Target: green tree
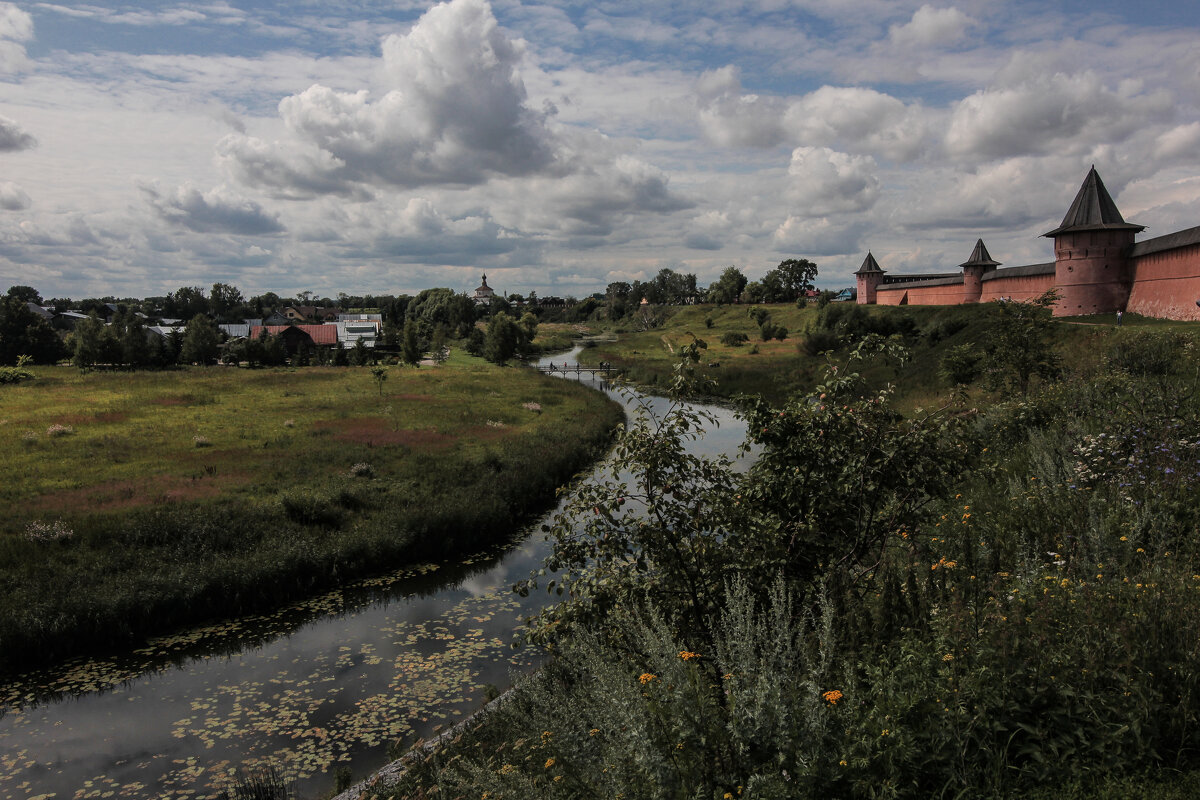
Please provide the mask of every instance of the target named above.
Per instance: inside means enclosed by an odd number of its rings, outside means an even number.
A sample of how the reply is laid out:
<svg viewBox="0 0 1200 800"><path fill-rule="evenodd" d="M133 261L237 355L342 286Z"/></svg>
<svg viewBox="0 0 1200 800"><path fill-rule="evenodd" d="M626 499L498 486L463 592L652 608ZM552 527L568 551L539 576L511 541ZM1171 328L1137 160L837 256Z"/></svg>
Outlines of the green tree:
<svg viewBox="0 0 1200 800"><path fill-rule="evenodd" d="M104 325L94 313L77 323L74 332L74 345L73 362L77 367L84 368L92 367L101 362L102 354L102 339L104 332Z"/></svg>
<svg viewBox="0 0 1200 800"><path fill-rule="evenodd" d="M29 356L35 364L55 363L65 355L65 349L57 334L43 318L28 308L27 301L10 289L10 294L0 299L0 365L14 365L21 355ZM17 290L23 287L12 287Z"/></svg>
<svg viewBox="0 0 1200 800"><path fill-rule="evenodd" d="M709 286L707 293L708 302L719 304L732 304L738 302L747 284L747 279L740 269L731 265L724 270L718 280Z"/></svg>
<svg viewBox="0 0 1200 800"><path fill-rule="evenodd" d="M216 364L220 353L219 330L209 317L204 314L195 314L188 323L184 332L180 356L180 360L184 363L193 363L203 365Z"/></svg>
<svg viewBox="0 0 1200 800"><path fill-rule="evenodd" d="M999 312L997 324L990 329L984 349L983 368L990 388L1014 390L1023 396L1027 394L1033 377L1047 380L1057 378L1061 371L1061 360L1051 341L1050 333L1054 324L1051 310L1058 297L1057 289L1051 289L1029 302L999 302L995 304Z"/></svg>
<svg viewBox="0 0 1200 800"><path fill-rule="evenodd" d="M222 283L214 283L211 290L209 300L211 312L217 319L232 323L244 309L245 300L240 290L234 285Z"/></svg>
<svg viewBox="0 0 1200 800"><path fill-rule="evenodd" d="M527 311L521 317L519 323L525 343L531 343L536 336L538 325L538 318L532 313Z"/></svg>
<svg viewBox="0 0 1200 800"><path fill-rule="evenodd" d="M148 332L141 318L136 313L128 312L119 316L114 325L120 339L121 361L126 365L136 369L142 369L151 365L154 356L148 336Z"/></svg>
<svg viewBox="0 0 1200 800"><path fill-rule="evenodd" d="M816 264L806 259L788 259L781 262L775 269L770 271L767 275L774 275L773 284L778 284L780 295L778 301L793 301L808 291L813 289L813 282L819 269Z"/></svg>
<svg viewBox="0 0 1200 800"><path fill-rule="evenodd" d="M522 345L523 333L519 325L509 315L501 313L492 317L489 323L485 337L483 348L483 357L497 364L503 364L516 355Z"/></svg>
<svg viewBox="0 0 1200 800"><path fill-rule="evenodd" d="M43 305L41 294L33 287L21 285L10 286L6 294L7 297L15 298L23 302L31 302L37 305Z"/></svg>
<svg viewBox="0 0 1200 800"><path fill-rule="evenodd" d="M418 366L422 355L422 351L419 344L418 331L418 322L414 319L410 319L405 323L403 333L401 351L402 360L409 365Z"/></svg>

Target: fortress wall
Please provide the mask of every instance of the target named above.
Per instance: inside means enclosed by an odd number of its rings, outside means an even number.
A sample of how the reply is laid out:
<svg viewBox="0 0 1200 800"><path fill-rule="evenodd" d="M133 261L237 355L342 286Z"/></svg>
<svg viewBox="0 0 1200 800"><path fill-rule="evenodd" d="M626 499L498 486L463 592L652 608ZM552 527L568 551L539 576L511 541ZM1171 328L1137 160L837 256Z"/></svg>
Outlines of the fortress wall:
<svg viewBox="0 0 1200 800"><path fill-rule="evenodd" d="M881 305L956 305L962 303L964 288L961 281L947 285L925 286L916 286L903 284L881 285L877 291L877 303Z"/></svg>
<svg viewBox="0 0 1200 800"><path fill-rule="evenodd" d="M1018 301L1026 301L1034 299L1055 286L1055 273L1047 273L1042 275L1030 275L994 278L984 281L982 285L982 294L979 302L989 302L998 300L1003 297Z"/></svg>
<svg viewBox="0 0 1200 800"><path fill-rule="evenodd" d="M1200 298L1200 243L1136 257L1133 263L1134 280L1126 309L1131 312L1154 317L1182 320L1200 320L1200 308L1195 304Z"/></svg>

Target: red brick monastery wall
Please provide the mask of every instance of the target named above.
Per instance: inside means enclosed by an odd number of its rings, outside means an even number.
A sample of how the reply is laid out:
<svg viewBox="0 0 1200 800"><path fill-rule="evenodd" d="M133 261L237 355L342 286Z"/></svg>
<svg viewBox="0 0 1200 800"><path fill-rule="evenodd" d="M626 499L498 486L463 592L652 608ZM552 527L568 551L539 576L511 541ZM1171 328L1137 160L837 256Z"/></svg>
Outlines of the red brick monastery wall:
<svg viewBox="0 0 1200 800"><path fill-rule="evenodd" d="M1153 253L1136 258L1133 265L1134 280L1127 306L1128 311L1148 316L1181 320L1200 320L1200 308L1195 304L1200 298L1200 244Z"/></svg>
<svg viewBox="0 0 1200 800"><path fill-rule="evenodd" d="M1019 276L992 279L982 282L982 292L979 302L990 302L1005 298L1015 301L1028 301L1034 299L1055 286L1055 275L1051 273L1041 275Z"/></svg>
<svg viewBox="0 0 1200 800"><path fill-rule="evenodd" d="M884 305L956 305L961 303L963 299L963 284L959 282L951 285L915 287L901 285L894 287L884 285L877 288L877 304Z"/></svg>

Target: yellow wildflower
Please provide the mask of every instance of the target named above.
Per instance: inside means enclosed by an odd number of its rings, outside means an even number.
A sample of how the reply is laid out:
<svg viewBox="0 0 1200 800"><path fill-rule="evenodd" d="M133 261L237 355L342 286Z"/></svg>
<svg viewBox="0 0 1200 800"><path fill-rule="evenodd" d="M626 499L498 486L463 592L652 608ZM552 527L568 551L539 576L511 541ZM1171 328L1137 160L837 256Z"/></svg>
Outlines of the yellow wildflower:
<svg viewBox="0 0 1200 800"><path fill-rule="evenodd" d="M945 662L949 662L954 660L954 657L952 653L946 653L941 659Z"/></svg>
<svg viewBox="0 0 1200 800"><path fill-rule="evenodd" d="M646 672L640 675L639 678L640 683L644 685L650 683L658 677L654 674Z"/></svg>
<svg viewBox="0 0 1200 800"><path fill-rule="evenodd" d="M545 761L544 767L546 769L548 769L554 765L555 760L552 756Z"/></svg>
<svg viewBox="0 0 1200 800"><path fill-rule="evenodd" d="M836 705L839 700L843 698L843 693L839 690L834 689L823 693L822 697L831 705Z"/></svg>
<svg viewBox="0 0 1200 800"><path fill-rule="evenodd" d="M687 661L693 659L699 658L701 656L697 653L684 650L679 652L679 657L683 660Z"/></svg>

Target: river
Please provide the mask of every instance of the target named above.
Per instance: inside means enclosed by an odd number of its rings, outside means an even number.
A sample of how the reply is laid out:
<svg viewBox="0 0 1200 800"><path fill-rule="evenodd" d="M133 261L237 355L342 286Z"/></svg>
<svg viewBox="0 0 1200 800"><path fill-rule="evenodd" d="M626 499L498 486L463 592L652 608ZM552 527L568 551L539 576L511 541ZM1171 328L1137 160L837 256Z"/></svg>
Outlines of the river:
<svg viewBox="0 0 1200 800"><path fill-rule="evenodd" d="M509 544L449 564L425 565L369 580L268 615L239 619L153 640L135 652L77 661L0 684L0 797L27 800L57 798L199 798L213 795L242 766L275 765L294 780L302 797L315 796L333 789L335 770L345 767L359 780L389 760L389 744L427 736L471 713L486 701L486 687L507 688L513 675L532 668L538 653L510 647L519 621L547 601L543 593L521 600L510 588L540 566L549 546L539 531L546 518L517 534ZM745 428L727 409L709 407L719 426L691 445L697 452L735 456ZM660 411L667 401L643 395L641 401ZM543 361L574 364L577 351Z"/></svg>

